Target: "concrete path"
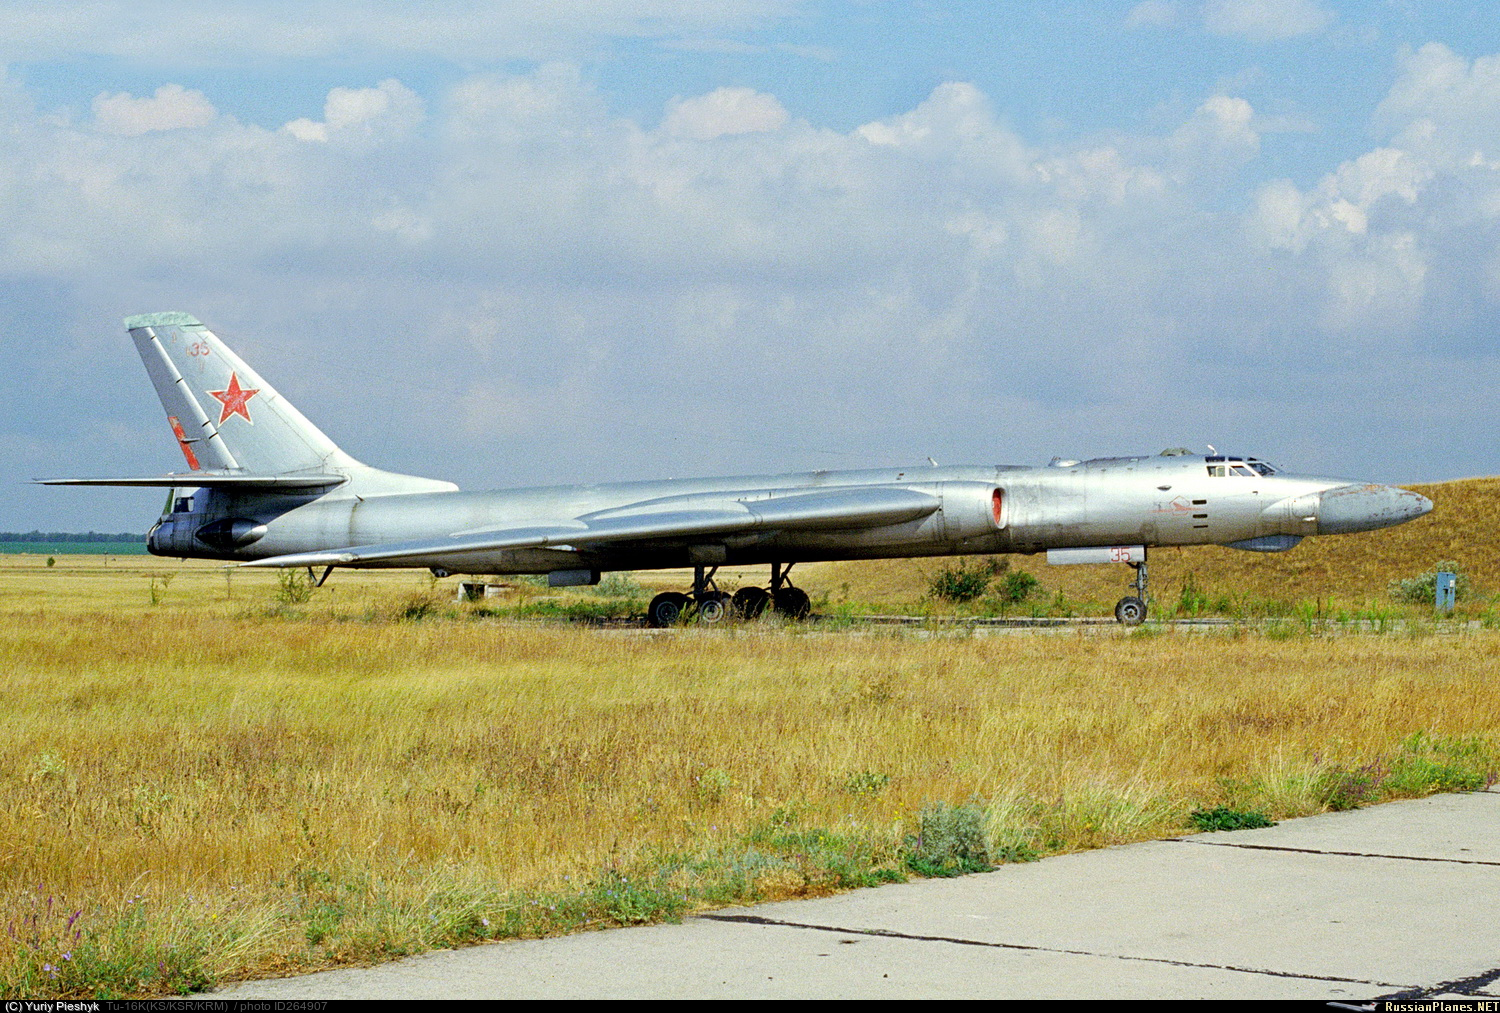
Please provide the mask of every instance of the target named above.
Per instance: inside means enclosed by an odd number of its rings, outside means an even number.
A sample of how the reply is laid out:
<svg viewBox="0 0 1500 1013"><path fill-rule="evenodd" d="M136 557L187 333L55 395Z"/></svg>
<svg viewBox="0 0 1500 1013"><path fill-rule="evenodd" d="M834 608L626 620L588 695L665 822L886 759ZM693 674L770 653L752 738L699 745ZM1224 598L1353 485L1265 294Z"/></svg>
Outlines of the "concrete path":
<svg viewBox="0 0 1500 1013"><path fill-rule="evenodd" d="M1302 819L1261 830L1206 834L1059 857L958 879L916 881L822 899L723 910L669 925L596 932L558 939L493 944L435 953L378 967L238 984L205 999L458 998L1217 998L1304 998L1347 1002L1396 997L1500 997L1500 790L1463 795L1448 795Z"/></svg>

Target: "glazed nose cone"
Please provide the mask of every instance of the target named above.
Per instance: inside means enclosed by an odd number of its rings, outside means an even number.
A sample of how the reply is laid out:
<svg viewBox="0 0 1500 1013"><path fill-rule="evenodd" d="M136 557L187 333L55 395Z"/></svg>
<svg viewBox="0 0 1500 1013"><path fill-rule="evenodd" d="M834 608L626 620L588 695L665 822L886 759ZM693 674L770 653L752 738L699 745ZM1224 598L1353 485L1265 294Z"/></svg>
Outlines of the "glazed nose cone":
<svg viewBox="0 0 1500 1013"><path fill-rule="evenodd" d="M1357 484L1338 487L1324 491L1318 496L1317 531L1320 535L1364 531L1397 525L1429 513L1434 505L1427 497L1401 488L1375 484Z"/></svg>

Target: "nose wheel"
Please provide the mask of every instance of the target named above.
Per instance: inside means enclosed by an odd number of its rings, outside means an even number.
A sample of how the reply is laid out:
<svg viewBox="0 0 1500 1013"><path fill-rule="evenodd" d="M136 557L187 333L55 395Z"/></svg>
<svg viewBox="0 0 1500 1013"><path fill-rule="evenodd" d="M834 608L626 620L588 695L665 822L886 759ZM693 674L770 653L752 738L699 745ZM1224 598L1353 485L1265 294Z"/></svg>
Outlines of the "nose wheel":
<svg viewBox="0 0 1500 1013"><path fill-rule="evenodd" d="M1138 563L1134 562L1127 564L1136 570L1135 580L1130 586L1137 594L1124 597L1118 601L1115 607L1115 616L1118 622L1126 626L1138 626L1147 618L1147 591L1148 569L1145 559Z"/></svg>
<svg viewBox="0 0 1500 1013"><path fill-rule="evenodd" d="M1115 616L1118 622L1127 626L1135 626L1141 624L1145 619L1147 610L1145 602L1140 597L1128 596L1121 599L1115 607Z"/></svg>

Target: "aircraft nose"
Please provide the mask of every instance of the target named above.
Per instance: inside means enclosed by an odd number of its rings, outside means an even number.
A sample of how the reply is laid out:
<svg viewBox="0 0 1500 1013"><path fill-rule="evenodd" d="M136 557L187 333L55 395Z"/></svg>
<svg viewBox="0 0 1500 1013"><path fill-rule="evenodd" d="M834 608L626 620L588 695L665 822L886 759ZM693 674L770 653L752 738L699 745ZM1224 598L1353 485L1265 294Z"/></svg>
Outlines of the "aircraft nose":
<svg viewBox="0 0 1500 1013"><path fill-rule="evenodd" d="M1404 489L1376 484L1359 484L1338 487L1323 491L1319 497L1317 529L1319 534L1345 533L1371 530L1400 524L1429 513L1434 506L1427 497Z"/></svg>

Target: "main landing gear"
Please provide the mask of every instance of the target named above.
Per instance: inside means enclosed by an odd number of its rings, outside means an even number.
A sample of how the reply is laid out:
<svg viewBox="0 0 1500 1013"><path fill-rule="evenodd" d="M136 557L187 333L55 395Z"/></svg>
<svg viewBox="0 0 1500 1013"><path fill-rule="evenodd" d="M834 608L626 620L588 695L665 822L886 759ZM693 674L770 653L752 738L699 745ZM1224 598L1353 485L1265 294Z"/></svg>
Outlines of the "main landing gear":
<svg viewBox="0 0 1500 1013"><path fill-rule="evenodd" d="M730 616L747 619L757 619L768 606L787 618L804 619L810 612L810 601L807 593L791 585L787 577L793 564L772 564L770 588L750 587L741 588L731 595L718 589L713 579L718 567L696 566L692 593L664 592L652 598L647 611L647 621L650 626L659 628L674 625L686 616L695 615L700 623L717 623Z"/></svg>
<svg viewBox="0 0 1500 1013"><path fill-rule="evenodd" d="M1136 572L1135 580L1129 586L1135 590L1136 595L1123 597L1115 606L1115 615L1117 621L1126 626L1140 625L1147 617L1147 590L1148 568L1144 556L1142 561L1128 563Z"/></svg>

